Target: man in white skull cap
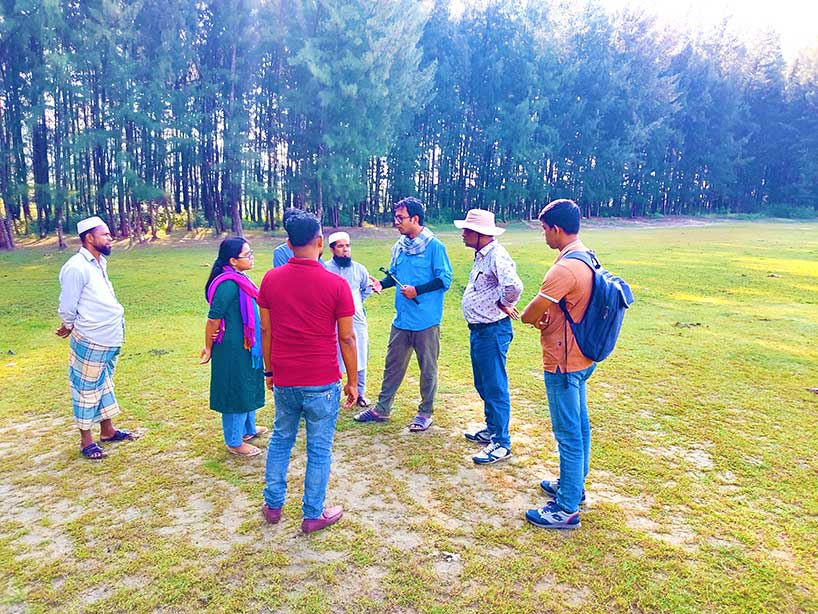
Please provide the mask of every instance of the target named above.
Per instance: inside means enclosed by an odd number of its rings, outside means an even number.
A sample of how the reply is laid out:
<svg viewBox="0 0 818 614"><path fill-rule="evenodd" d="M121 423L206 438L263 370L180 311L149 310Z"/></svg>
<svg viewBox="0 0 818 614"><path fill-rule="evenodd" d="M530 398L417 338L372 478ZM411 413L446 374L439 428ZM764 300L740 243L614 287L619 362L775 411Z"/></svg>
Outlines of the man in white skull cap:
<svg viewBox="0 0 818 614"><path fill-rule="evenodd" d="M368 407L370 403L365 396L366 378L366 372L368 357L368 328L365 309L362 303L373 293L373 284L376 284L375 291L380 292L380 285L374 278L370 279L367 269L361 264L352 260L350 238L348 233L341 231L329 234L327 241L333 257L324 263L327 270L344 278L349 285L352 292L355 308L355 313L353 317L353 326L357 341L358 387L359 397L357 403L360 407ZM339 360L340 366L344 369L343 362Z"/></svg>
<svg viewBox="0 0 818 614"><path fill-rule="evenodd" d="M108 277L106 256L110 255L112 238L108 226L101 218L95 216L78 221L77 228L81 243L79 251L64 264L59 275L61 288L58 312L62 324L55 332L60 338L70 337L69 380L75 421L80 431L81 438L80 449L83 456L91 460L100 460L107 455L99 443L95 442L91 430L94 425L100 424L100 443L108 443L132 440L136 435L115 428L111 419L121 411L114 395L113 374L124 338L124 309L117 299Z"/></svg>

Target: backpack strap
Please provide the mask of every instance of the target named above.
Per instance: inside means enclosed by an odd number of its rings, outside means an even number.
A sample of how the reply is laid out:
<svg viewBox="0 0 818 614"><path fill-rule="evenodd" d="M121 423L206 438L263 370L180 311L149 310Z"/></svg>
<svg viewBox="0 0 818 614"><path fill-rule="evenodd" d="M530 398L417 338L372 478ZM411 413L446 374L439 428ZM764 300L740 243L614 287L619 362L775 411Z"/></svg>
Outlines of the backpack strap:
<svg viewBox="0 0 818 614"><path fill-rule="evenodd" d="M590 268L595 271L601 268L601 266L593 250L588 250L586 251L581 250L569 252L562 258L578 260L583 262Z"/></svg>
<svg viewBox="0 0 818 614"><path fill-rule="evenodd" d="M566 253L562 258L578 260L586 264L591 270L593 274L602 268L593 250L578 250ZM567 370L568 359L567 344L567 329L569 324L574 325L575 323L570 314L567 308L565 298L559 301L559 306L565 317L564 326L564 342L565 364Z"/></svg>
<svg viewBox="0 0 818 614"><path fill-rule="evenodd" d="M580 250L569 252L562 257L564 258L578 260L586 264L591 269L592 273L595 273L602 268L593 250ZM566 321L573 325L575 324L566 306L565 297L559 301L559 305L565 317Z"/></svg>

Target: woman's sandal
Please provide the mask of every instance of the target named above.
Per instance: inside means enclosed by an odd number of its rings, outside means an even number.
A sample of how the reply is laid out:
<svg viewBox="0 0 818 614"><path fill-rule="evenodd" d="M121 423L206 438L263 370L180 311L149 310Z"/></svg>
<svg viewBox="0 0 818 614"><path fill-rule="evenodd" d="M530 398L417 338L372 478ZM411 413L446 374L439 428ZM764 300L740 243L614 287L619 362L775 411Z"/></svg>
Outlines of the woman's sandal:
<svg viewBox="0 0 818 614"><path fill-rule="evenodd" d="M242 452L238 451L238 448L234 448L229 446L227 446L229 453L237 456L244 457L253 457L261 453L262 450L254 446L251 446L252 450L248 452Z"/></svg>
<svg viewBox="0 0 818 614"><path fill-rule="evenodd" d="M268 432L270 430L266 427L262 426L257 428L256 433L252 435L248 434L244 435L242 439L245 443L251 440Z"/></svg>

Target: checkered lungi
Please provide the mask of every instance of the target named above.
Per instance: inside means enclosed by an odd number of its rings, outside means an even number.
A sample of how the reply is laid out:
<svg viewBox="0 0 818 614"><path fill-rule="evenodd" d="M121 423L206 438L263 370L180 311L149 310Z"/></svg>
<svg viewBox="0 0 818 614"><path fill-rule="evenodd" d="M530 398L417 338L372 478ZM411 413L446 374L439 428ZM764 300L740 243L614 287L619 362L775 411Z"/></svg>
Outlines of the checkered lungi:
<svg viewBox="0 0 818 614"><path fill-rule="evenodd" d="M73 331L70 337L69 369L69 380L75 421L79 429L88 430L95 424L119 414L120 410L114 394L113 374L121 348L104 346L92 342Z"/></svg>

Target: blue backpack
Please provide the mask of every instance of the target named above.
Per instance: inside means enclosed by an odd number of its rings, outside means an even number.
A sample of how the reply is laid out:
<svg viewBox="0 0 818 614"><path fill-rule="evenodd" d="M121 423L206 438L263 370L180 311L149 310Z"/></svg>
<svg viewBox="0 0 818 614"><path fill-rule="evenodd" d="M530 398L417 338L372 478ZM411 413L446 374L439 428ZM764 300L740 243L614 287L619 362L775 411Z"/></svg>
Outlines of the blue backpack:
<svg viewBox="0 0 818 614"><path fill-rule="evenodd" d="M604 360L613 350L620 332L625 311L635 300L627 282L603 268L596 257L593 251L573 251L563 257L582 261L593 271L593 284L591 297L586 311L580 323L574 322L566 307L564 298L558 303L569 323L579 348L583 355L596 362Z"/></svg>

